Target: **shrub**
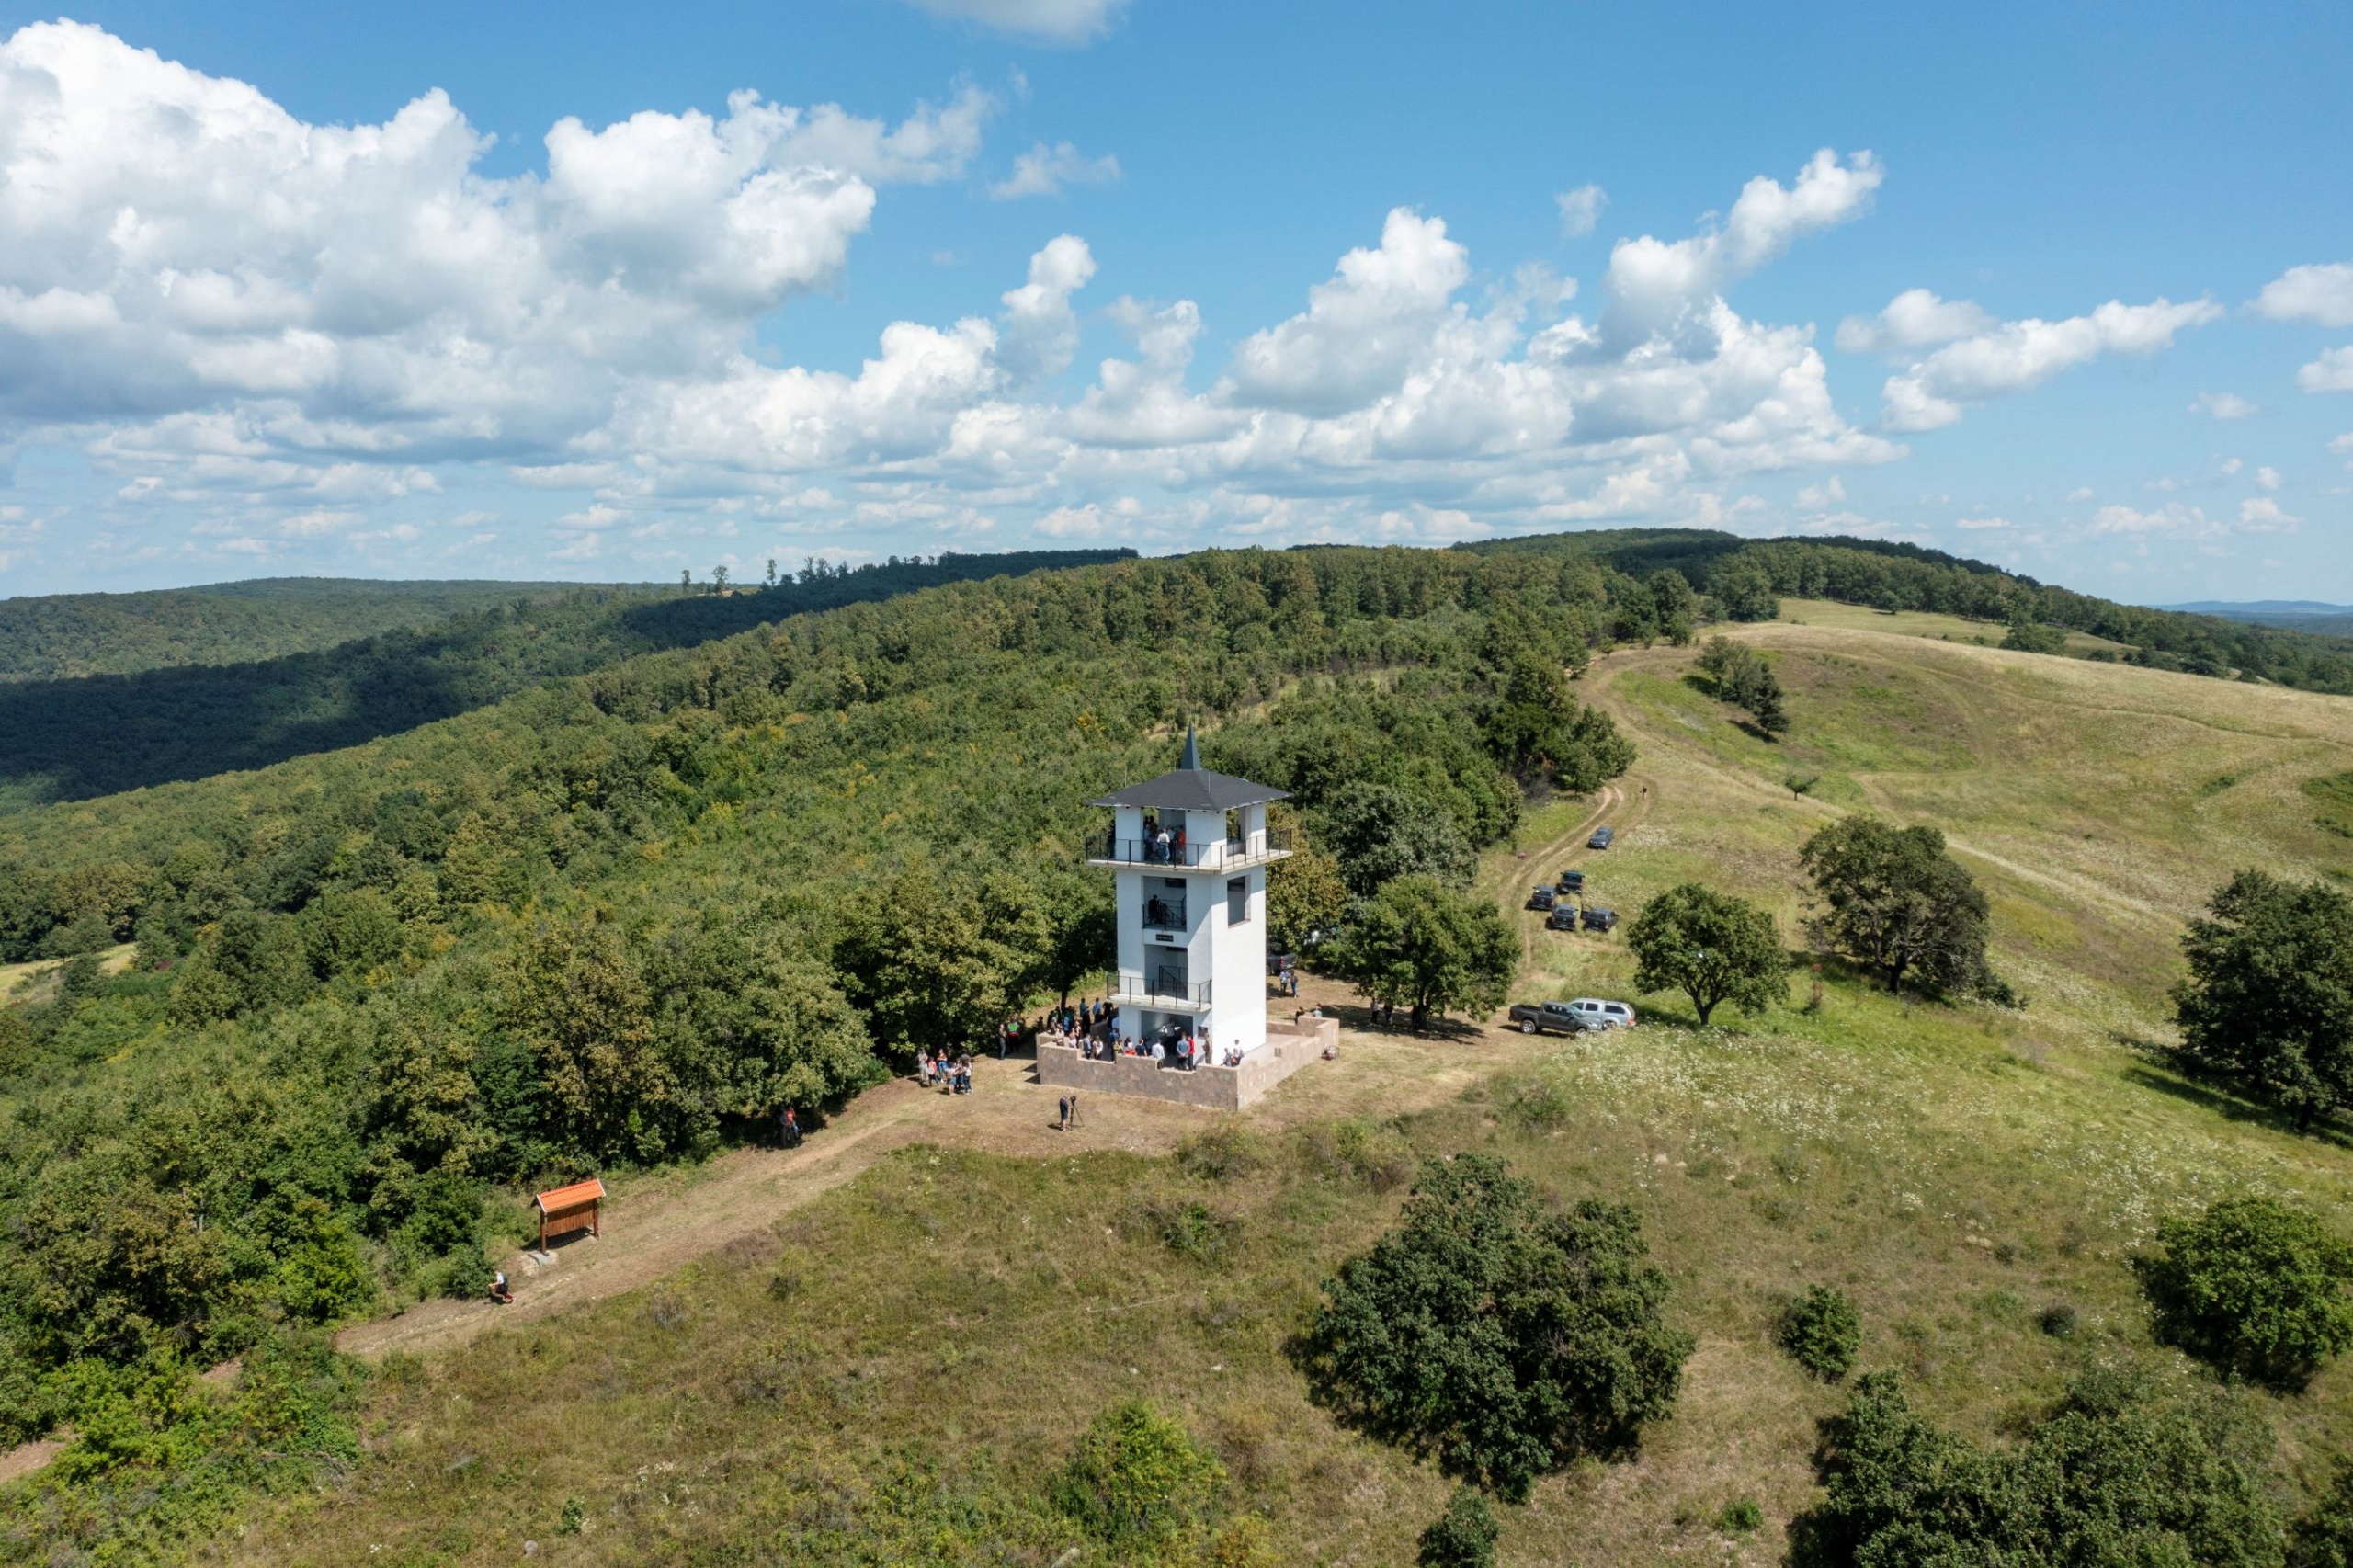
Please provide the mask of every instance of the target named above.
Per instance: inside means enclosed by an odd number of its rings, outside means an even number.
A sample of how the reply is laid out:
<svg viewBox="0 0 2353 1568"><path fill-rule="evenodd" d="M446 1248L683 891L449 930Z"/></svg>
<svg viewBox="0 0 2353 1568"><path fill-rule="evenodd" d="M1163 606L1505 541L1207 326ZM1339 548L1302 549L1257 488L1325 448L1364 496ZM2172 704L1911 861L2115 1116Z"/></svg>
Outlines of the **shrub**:
<svg viewBox="0 0 2353 1568"><path fill-rule="evenodd" d="M2044 1308L2038 1317L2038 1325L2042 1333L2053 1338L2063 1339L2073 1338L2079 1325L2078 1311L2072 1305L2065 1303L2054 1303Z"/></svg>
<svg viewBox="0 0 2353 1568"><path fill-rule="evenodd" d="M1459 1487L1450 1498L1443 1513L1419 1535L1416 1561L1419 1568L1492 1568L1500 1528L1483 1496L1469 1487Z"/></svg>
<svg viewBox="0 0 2353 1568"><path fill-rule="evenodd" d="M1248 1174L1265 1163L1262 1142L1238 1123L1228 1121L1182 1140L1176 1150L1177 1162L1188 1174L1222 1183Z"/></svg>
<svg viewBox="0 0 2353 1568"><path fill-rule="evenodd" d="M1761 1507L1753 1498L1743 1496L1728 1502L1716 1518L1716 1527L1721 1532L1733 1535L1751 1534L1763 1527L1764 1516Z"/></svg>
<svg viewBox="0 0 2353 1568"><path fill-rule="evenodd" d="M1668 1281L1651 1262L1632 1210L1586 1199L1568 1213L1545 1213L1529 1186L1495 1157L1469 1153L1425 1163L1396 1229L1324 1283L1324 1301L1290 1349L1317 1398L1362 1431L1437 1459L1443 1471L1523 1501L1535 1479L1586 1455L1619 1457L1635 1449L1643 1425L1670 1412L1694 1339L1661 1321Z"/></svg>
<svg viewBox="0 0 2353 1568"><path fill-rule="evenodd" d="M1826 1496L1793 1524L1791 1562L1799 1568L1924 1568L1930 1564L2118 1564L2279 1568L2282 1531L2267 1475L2271 1437L2264 1424L2225 1396L2161 1402L2131 1378L2111 1373L2089 1377L2014 1450L1986 1449L1928 1424L1911 1411L1895 1374L1873 1373L1859 1379L1847 1414L1828 1423L1818 1463Z"/></svg>
<svg viewBox="0 0 2353 1568"><path fill-rule="evenodd" d="M1851 1369L1860 1345L1860 1326L1858 1312L1847 1296L1834 1288L1816 1285L1785 1305L1777 1328L1778 1344L1800 1365L1825 1381L1837 1382Z"/></svg>
<svg viewBox="0 0 2353 1568"><path fill-rule="evenodd" d="M1217 1535L1211 1547L1209 1556L1210 1568L1279 1568L1283 1561L1275 1546L1271 1530L1263 1519L1254 1515L1245 1515L1231 1521Z"/></svg>
<svg viewBox="0 0 2353 1568"><path fill-rule="evenodd" d="M1047 1495L1059 1512L1121 1558L1152 1560L1199 1532L1210 1520L1225 1477L1216 1458L1196 1444L1183 1426L1141 1402L1125 1402L1099 1414L1080 1438L1075 1453L1050 1482Z"/></svg>
<svg viewBox="0 0 2353 1568"><path fill-rule="evenodd" d="M2313 1508L2296 1521L2290 1533L2288 1558L2293 1568L2353 1568L2353 1465L2341 1469Z"/></svg>
<svg viewBox="0 0 2353 1568"><path fill-rule="evenodd" d="M1199 1262L1212 1263L1223 1261L1239 1243L1241 1226L1239 1217L1214 1210L1197 1199L1170 1203L1146 1203L1143 1215L1170 1251Z"/></svg>
<svg viewBox="0 0 2353 1568"><path fill-rule="evenodd" d="M2159 1253L2134 1260L2158 1337L2229 1376L2288 1391L2301 1390L2326 1362L2353 1342L2353 1304L2347 1301L2346 1285L2353 1277L2353 1249L2310 1211L2256 1196L2217 1202L2196 1220L2172 1219L2158 1227Z"/></svg>

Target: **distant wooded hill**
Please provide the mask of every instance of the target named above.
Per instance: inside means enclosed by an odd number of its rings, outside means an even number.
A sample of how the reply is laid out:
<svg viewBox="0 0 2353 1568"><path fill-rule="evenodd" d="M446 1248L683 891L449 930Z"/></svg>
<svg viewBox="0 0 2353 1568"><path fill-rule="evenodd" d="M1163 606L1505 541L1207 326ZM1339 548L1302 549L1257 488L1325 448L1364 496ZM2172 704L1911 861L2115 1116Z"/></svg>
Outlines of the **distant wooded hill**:
<svg viewBox="0 0 2353 1568"><path fill-rule="evenodd" d="M1913 545L1836 536L1754 540L1708 529L1639 529L1482 541L1454 547L1480 553L1574 551L1596 554L1621 572L1642 578L1670 568L1742 619L1772 596L1825 599L1890 610L1931 610L1995 623L2080 631L2124 646L2123 662L2212 676L2259 679L2304 689L2353 695L2353 639L2322 634L2324 630L2126 605L2043 584L1989 564Z"/></svg>
<svg viewBox="0 0 2353 1568"><path fill-rule="evenodd" d="M522 598L543 598L580 589L583 585L466 580L392 582L280 577L150 592L75 594L0 599L0 680L56 679L97 675L130 675L151 669L251 662L311 652L397 630L425 628L458 614Z"/></svg>
<svg viewBox="0 0 2353 1568"><path fill-rule="evenodd" d="M2353 636L2353 607L2308 601L2257 601L2242 603L2206 601L2163 608L2222 619L2335 636Z"/></svg>
<svg viewBox="0 0 2353 1568"><path fill-rule="evenodd" d="M462 592L468 608L423 626L404 625L323 649L233 664L185 663L131 673L0 682L0 811L264 767L301 755L348 746L479 708L548 679L587 673L636 654L705 642L802 612L884 598L939 584L1116 561L1132 551L1097 550L944 556L847 568L817 563L772 587L719 593L631 585L544 592L545 585L314 585L315 591L287 593L269 584L170 595L74 596L105 608L80 625L94 630L111 615L128 646L169 647L177 630L153 631L141 615L152 610L165 629L187 629L190 616L214 617L224 647L238 616L319 613L312 624L404 605L401 595L364 590L418 587L415 604L435 603L434 590ZM29 622L51 600L21 600Z"/></svg>

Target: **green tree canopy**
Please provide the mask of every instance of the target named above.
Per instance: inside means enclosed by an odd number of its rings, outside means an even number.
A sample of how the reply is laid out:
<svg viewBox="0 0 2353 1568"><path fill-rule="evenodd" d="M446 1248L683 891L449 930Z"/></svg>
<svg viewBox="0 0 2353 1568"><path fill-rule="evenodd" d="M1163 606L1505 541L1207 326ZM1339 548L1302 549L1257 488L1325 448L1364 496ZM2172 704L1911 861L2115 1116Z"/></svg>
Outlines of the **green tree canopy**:
<svg viewBox="0 0 2353 1568"><path fill-rule="evenodd" d="M2252 869L2240 872L2211 900L2208 915L2192 920L2183 939L2189 972L2173 992L2185 1062L2291 1114L2302 1130L2353 1102L2353 898L2323 884L2288 882Z"/></svg>
<svg viewBox="0 0 2353 1568"><path fill-rule="evenodd" d="M1702 1026L1707 1025L1715 1007L1728 1002L1751 1013L1761 1012L1786 997L1789 962L1771 916L1761 909L1694 882L1668 889L1650 901L1628 929L1628 945L1639 961L1634 985L1645 994L1679 989L1691 1000Z"/></svg>
<svg viewBox="0 0 2353 1568"><path fill-rule="evenodd" d="M1776 739L1789 729L1782 688L1771 666L1758 651L1746 643L1718 635L1706 641L1697 663L1708 676L1718 698L1749 711L1756 728L1767 739Z"/></svg>
<svg viewBox="0 0 2353 1568"><path fill-rule="evenodd" d="M1574 701L1558 661L1535 650L1521 650L1511 658L1500 699L1488 716L1484 728L1489 746L1507 767L1522 778L1547 777L1571 791L1586 792L1625 771L1633 760L1634 747L1618 731L1610 715Z"/></svg>
<svg viewBox="0 0 2353 1568"><path fill-rule="evenodd" d="M1455 892L1425 875L1394 880L1358 907L1347 927L1324 954L1329 968L1379 1005L1409 1008L1412 1026L1419 1030L1431 1016L1457 1010L1483 1013L1501 1004L1516 969L1520 944L1492 902Z"/></svg>
<svg viewBox="0 0 2353 1568"><path fill-rule="evenodd" d="M1267 898L1269 939L1275 952L1303 950L1331 937L1344 926L1349 908L1349 891L1337 860L1308 842L1300 842L1288 858L1276 862L1267 871Z"/></svg>
<svg viewBox="0 0 2353 1568"><path fill-rule="evenodd" d="M1022 1007L1041 983L1053 942L1053 924L1030 884L1005 872L975 877L909 871L878 885L850 909L832 956L853 1001L865 1010L875 1039L886 1049L907 1056L920 1049L975 1049Z"/></svg>
<svg viewBox="0 0 2353 1568"><path fill-rule="evenodd" d="M1930 996L1978 994L2006 1001L2008 991L1990 971L1985 959L1987 901L1971 876L1948 856L1941 833L1927 825L1900 828L1870 814L1857 814L1824 825L1801 849L1801 863L1812 877L1824 909L1814 923L1815 933L1849 958L1878 971L1894 992L1907 975Z"/></svg>
<svg viewBox="0 0 2353 1568"><path fill-rule="evenodd" d="M1392 881L1405 877L1426 877L1454 887L1467 886L1476 869L1475 852L1450 813L1390 784L1355 783L1337 790L1316 814L1321 838L1330 846L1351 893L1370 897Z"/></svg>
<svg viewBox="0 0 2353 1568"><path fill-rule="evenodd" d="M1523 1501L1535 1481L1586 1455L1621 1456L1635 1449L1643 1425L1669 1414L1695 1339L1662 1321L1668 1281L1652 1263L1631 1209L1586 1199L1567 1213L1546 1213L1530 1185L1493 1156L1466 1153L1425 1164L1397 1228L1324 1282L1323 1302L1292 1348L1317 1399L1374 1437L1436 1458L1445 1472Z"/></svg>
<svg viewBox="0 0 2353 1568"><path fill-rule="evenodd" d="M2279 1568L2282 1528L2267 1473L2271 1440L2264 1423L2228 1399L2165 1402L2118 1372L2091 1373L2016 1451L1988 1450L1932 1425L1913 1412L1894 1373L1861 1378L1847 1414L1828 1423L1818 1463L1827 1495L1794 1526L1791 1561L1800 1568L1949 1568L1961 1564L2175 1564L2202 1568Z"/></svg>
<svg viewBox="0 0 2353 1568"><path fill-rule="evenodd" d="M2219 1201L2195 1219L2168 1219L2158 1227L2159 1251L2135 1261L2158 1337L2231 1376L2291 1391L2302 1388L2324 1365L2353 1343L2353 1304L2347 1292L2353 1280L2353 1248L2313 1212L2257 1196Z"/></svg>

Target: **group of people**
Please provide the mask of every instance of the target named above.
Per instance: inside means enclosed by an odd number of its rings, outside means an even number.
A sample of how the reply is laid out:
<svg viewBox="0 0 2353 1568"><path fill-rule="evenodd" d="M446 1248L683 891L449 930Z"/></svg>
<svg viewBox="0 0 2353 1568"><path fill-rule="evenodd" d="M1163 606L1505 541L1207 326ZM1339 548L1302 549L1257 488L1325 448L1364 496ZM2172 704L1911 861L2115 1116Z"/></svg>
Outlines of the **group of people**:
<svg viewBox="0 0 2353 1568"><path fill-rule="evenodd" d="M1297 997L1300 993L1300 980L1294 958L1287 954L1279 959L1274 978L1278 994L1286 997Z"/></svg>
<svg viewBox="0 0 2353 1568"><path fill-rule="evenodd" d="M1040 1040L1057 1040L1063 1044L1082 1046L1094 1040L1117 1038L1119 1006L1107 999L1099 1004L1084 998L1074 1008L1067 1006L1049 1011L1040 1021L1035 1033Z"/></svg>
<svg viewBox="0 0 2353 1568"><path fill-rule="evenodd" d="M916 1060L919 1081L926 1089L937 1087L946 1094L968 1094L972 1090L972 1059L969 1052L952 1056L944 1050L936 1055L926 1050L918 1049Z"/></svg>
<svg viewBox="0 0 2353 1568"><path fill-rule="evenodd" d="M1179 824L1173 830L1160 823L1147 824L1145 831L1145 858L1149 863L1176 864L1182 861L1185 846L1185 832L1179 818Z"/></svg>

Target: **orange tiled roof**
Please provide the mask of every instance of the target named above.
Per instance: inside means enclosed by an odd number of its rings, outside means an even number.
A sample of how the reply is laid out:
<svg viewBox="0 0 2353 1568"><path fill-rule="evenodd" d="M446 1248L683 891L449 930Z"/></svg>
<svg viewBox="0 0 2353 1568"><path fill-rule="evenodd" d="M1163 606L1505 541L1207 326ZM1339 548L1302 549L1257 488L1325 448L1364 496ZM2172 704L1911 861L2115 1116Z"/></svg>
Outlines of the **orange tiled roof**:
<svg viewBox="0 0 2353 1568"><path fill-rule="evenodd" d="M592 1177L587 1180L540 1193L534 1202L540 1212L545 1213L578 1207L601 1199L606 1195L601 1179Z"/></svg>

